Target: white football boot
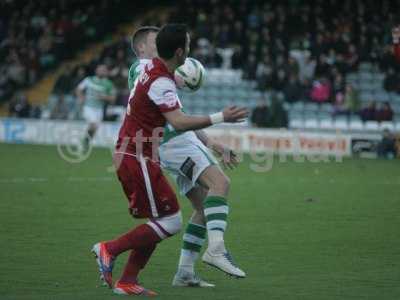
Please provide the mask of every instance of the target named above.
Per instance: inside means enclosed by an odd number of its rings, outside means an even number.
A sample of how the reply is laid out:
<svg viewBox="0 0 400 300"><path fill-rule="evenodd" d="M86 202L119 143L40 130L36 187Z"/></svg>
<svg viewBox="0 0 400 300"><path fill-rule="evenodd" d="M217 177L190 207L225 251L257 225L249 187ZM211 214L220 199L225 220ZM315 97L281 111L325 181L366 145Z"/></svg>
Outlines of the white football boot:
<svg viewBox="0 0 400 300"><path fill-rule="evenodd" d="M178 270L178 271L175 275L173 280L172 285L176 287L198 287L202 288L209 287L215 287L215 285L207 282L201 279L193 273L188 272L183 270Z"/></svg>
<svg viewBox="0 0 400 300"><path fill-rule="evenodd" d="M231 256L228 252L226 252L215 254L211 253L207 250L204 254L202 258L203 262L220 270L231 276L238 278L245 278L246 276L245 272L244 272L234 264L233 260Z"/></svg>

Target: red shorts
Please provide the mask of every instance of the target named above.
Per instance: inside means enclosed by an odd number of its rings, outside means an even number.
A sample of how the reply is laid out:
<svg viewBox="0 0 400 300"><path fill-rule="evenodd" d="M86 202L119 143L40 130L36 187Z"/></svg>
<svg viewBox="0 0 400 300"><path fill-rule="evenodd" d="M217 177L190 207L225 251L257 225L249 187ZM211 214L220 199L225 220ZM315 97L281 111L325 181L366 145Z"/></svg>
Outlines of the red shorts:
<svg viewBox="0 0 400 300"><path fill-rule="evenodd" d="M138 218L155 218L177 213L179 210L179 204L175 193L163 173L159 164L155 162L140 156L137 157L129 154L124 154L116 153L114 156L114 162L117 168L117 174L129 203L129 210L133 217Z"/></svg>

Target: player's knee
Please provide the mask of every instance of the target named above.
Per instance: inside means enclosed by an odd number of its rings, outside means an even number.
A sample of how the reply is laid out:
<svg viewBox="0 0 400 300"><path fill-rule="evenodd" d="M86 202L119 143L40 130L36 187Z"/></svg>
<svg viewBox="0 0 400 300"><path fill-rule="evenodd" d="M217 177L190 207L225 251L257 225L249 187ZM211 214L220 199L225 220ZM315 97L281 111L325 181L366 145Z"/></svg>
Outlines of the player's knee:
<svg viewBox="0 0 400 300"><path fill-rule="evenodd" d="M229 178L225 175L224 174L223 185L227 192L229 191L231 182Z"/></svg>
<svg viewBox="0 0 400 300"><path fill-rule="evenodd" d="M216 181L216 187L215 185L216 192L220 193L218 194L226 195L228 194L230 187L230 180L226 175L222 174L218 179L217 183Z"/></svg>
<svg viewBox="0 0 400 300"><path fill-rule="evenodd" d="M180 211L175 214L161 218L157 221L162 228L171 236L177 234L182 228L183 221L182 220L182 215Z"/></svg>
<svg viewBox="0 0 400 300"><path fill-rule="evenodd" d="M206 218L205 220L204 210L202 206L201 209L197 209L196 207L191 218L191 222L193 222L197 224L206 224Z"/></svg>
<svg viewBox="0 0 400 300"><path fill-rule="evenodd" d="M172 235L174 235L180 232L182 228L183 224L183 221L181 212L179 211L178 213L173 216L173 218L171 218L169 230L168 232Z"/></svg>

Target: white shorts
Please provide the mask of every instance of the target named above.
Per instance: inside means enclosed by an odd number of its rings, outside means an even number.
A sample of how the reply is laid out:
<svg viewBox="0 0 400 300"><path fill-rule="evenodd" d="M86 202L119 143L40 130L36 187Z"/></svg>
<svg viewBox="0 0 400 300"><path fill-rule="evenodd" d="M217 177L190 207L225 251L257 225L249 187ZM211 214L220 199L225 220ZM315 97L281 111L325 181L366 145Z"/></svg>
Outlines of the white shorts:
<svg viewBox="0 0 400 300"><path fill-rule="evenodd" d="M89 106L84 105L86 106L83 106L83 119L89 123L98 123L102 122L103 118L103 110L102 108L98 108Z"/></svg>
<svg viewBox="0 0 400 300"><path fill-rule="evenodd" d="M198 185L196 182L201 174L207 167L218 163L213 155L206 146L202 144L200 140L196 139L188 140L179 136L178 136L159 146L159 153L161 165L174 179L178 186L179 191L182 195L186 195L190 190Z"/></svg>

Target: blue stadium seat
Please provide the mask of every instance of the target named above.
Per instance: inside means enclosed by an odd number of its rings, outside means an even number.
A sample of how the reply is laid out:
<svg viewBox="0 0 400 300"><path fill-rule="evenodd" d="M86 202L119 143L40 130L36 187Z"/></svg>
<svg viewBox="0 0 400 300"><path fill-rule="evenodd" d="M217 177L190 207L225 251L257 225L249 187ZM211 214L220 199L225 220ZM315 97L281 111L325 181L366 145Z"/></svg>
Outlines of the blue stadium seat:
<svg viewBox="0 0 400 300"><path fill-rule="evenodd" d="M393 93L392 96L392 100L398 103L400 103L400 94L396 93Z"/></svg>
<svg viewBox="0 0 400 300"><path fill-rule="evenodd" d="M374 69L374 67L372 63L368 62L364 62L360 63L359 67L359 71L362 72L372 72Z"/></svg>
<svg viewBox="0 0 400 300"><path fill-rule="evenodd" d="M317 115L320 121L321 120L330 120L332 119L332 115L330 113L326 112L319 112Z"/></svg>
<svg viewBox="0 0 400 300"><path fill-rule="evenodd" d="M326 103L322 104L320 106L320 111L323 112L330 113L330 114L332 113L334 109L332 104Z"/></svg>
<svg viewBox="0 0 400 300"><path fill-rule="evenodd" d="M375 89L371 86L370 81L371 80L361 79L360 79L360 83L359 88L360 92L371 92Z"/></svg>
<svg viewBox="0 0 400 300"><path fill-rule="evenodd" d="M376 121L367 121L366 123L365 121L365 125L364 127L366 130L375 131L379 130L379 123Z"/></svg>
<svg viewBox="0 0 400 300"><path fill-rule="evenodd" d="M316 119L315 118L313 119L309 118L311 119L305 119L304 124L304 128L311 129L315 129L319 128L319 121Z"/></svg>
<svg viewBox="0 0 400 300"><path fill-rule="evenodd" d="M362 121L359 119L351 119L349 123L349 129L352 130L362 130L364 129L364 125Z"/></svg>
<svg viewBox="0 0 400 300"><path fill-rule="evenodd" d="M316 112L307 111L303 111L303 116L305 120L312 119L310 120L314 119L318 119Z"/></svg>
<svg viewBox="0 0 400 300"><path fill-rule="evenodd" d="M389 94L383 90L379 90L374 93L374 99L378 102L385 102L390 100Z"/></svg>
<svg viewBox="0 0 400 300"><path fill-rule="evenodd" d="M374 99L374 95L371 92L367 91L368 92L363 91L361 92L360 93L360 100L363 102L368 102Z"/></svg>
<svg viewBox="0 0 400 300"><path fill-rule="evenodd" d="M290 110L288 113L289 119L302 119L303 117L303 115L302 111Z"/></svg>
<svg viewBox="0 0 400 300"><path fill-rule="evenodd" d="M320 127L322 129L330 129L334 128L334 125L332 119L322 119L324 120L320 120L319 128Z"/></svg>
<svg viewBox="0 0 400 300"><path fill-rule="evenodd" d="M304 105L304 109L305 111L316 112L319 110L319 105L315 103L305 103Z"/></svg>
<svg viewBox="0 0 400 300"><path fill-rule="evenodd" d="M347 130L349 129L349 125L347 119L337 118L336 118L333 123L335 129L342 130Z"/></svg>
<svg viewBox="0 0 400 300"><path fill-rule="evenodd" d="M292 118L294 119L290 119L289 123L289 127L292 128L299 129L304 128L304 120L301 118Z"/></svg>
<svg viewBox="0 0 400 300"><path fill-rule="evenodd" d="M384 121L379 124L379 126L381 130L388 129L391 131L393 131L395 128L395 124L393 122L389 121Z"/></svg>
<svg viewBox="0 0 400 300"><path fill-rule="evenodd" d="M400 132L400 120L395 122L394 121L395 130L398 132Z"/></svg>
<svg viewBox="0 0 400 300"><path fill-rule="evenodd" d="M291 108L291 110L299 111L303 111L304 109L304 103L301 101L297 101L299 102L294 103Z"/></svg>
<svg viewBox="0 0 400 300"><path fill-rule="evenodd" d="M394 102L390 103L393 110L395 114L400 114L400 103L392 103Z"/></svg>
<svg viewBox="0 0 400 300"><path fill-rule="evenodd" d="M352 121L362 121L359 115L355 114L351 114L353 115L350 115L349 120Z"/></svg>

